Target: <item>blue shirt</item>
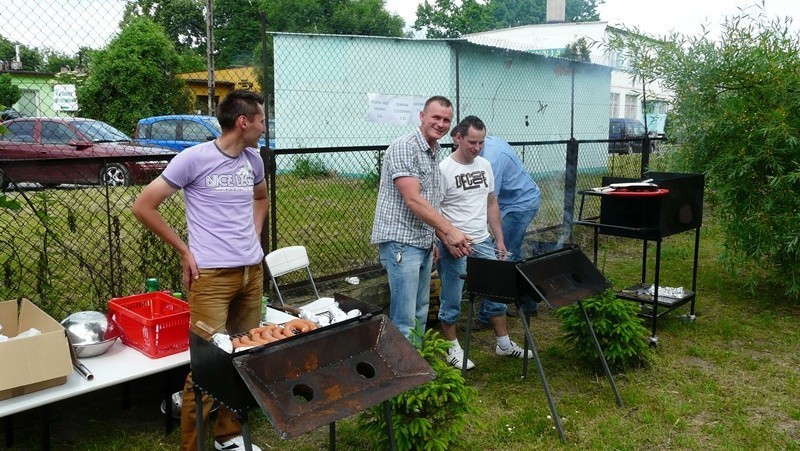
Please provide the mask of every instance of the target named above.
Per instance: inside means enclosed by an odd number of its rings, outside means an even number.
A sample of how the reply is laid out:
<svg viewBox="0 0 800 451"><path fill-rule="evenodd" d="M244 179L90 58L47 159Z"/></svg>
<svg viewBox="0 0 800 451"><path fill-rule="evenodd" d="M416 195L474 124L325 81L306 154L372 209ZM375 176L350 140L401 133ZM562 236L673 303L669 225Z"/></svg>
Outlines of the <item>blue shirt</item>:
<svg viewBox="0 0 800 451"><path fill-rule="evenodd" d="M508 212L538 209L540 205L540 189L527 172L518 155L508 143L494 136L486 136L484 147L480 155L490 162L495 179L495 191L502 216Z"/></svg>

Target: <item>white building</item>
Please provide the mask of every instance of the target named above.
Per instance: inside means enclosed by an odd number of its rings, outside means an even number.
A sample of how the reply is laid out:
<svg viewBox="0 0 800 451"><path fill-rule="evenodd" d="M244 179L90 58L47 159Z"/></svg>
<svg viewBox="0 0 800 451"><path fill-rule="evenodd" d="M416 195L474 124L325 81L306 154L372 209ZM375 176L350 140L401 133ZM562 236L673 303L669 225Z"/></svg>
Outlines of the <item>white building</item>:
<svg viewBox="0 0 800 451"><path fill-rule="evenodd" d="M644 121L642 103L644 90L647 106L647 125L651 132L663 133L664 121L672 94L656 81L642 85L641 81L637 81L629 71L628 62L623 52L610 51L605 44L613 34L626 34L630 32L609 26L607 22L579 22L571 23L560 22L543 24L522 26L471 34L463 36L467 41L477 44L528 52L544 54L548 56L559 56L570 45L583 37L590 49L590 61L595 64L612 67L609 118L622 117Z"/></svg>

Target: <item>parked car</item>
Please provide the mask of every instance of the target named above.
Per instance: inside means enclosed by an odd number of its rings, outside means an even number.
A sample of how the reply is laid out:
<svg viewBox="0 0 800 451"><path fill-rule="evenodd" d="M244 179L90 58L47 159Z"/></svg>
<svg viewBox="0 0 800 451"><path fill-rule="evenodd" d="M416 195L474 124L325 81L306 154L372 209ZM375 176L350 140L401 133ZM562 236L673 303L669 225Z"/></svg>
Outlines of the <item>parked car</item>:
<svg viewBox="0 0 800 451"><path fill-rule="evenodd" d="M642 149L642 140L645 135L645 127L639 120L623 118L611 118L609 122L609 140L616 140L631 139L631 141L621 142L609 142L609 153L625 154L636 153L641 153Z"/></svg>
<svg viewBox="0 0 800 451"><path fill-rule="evenodd" d="M9 120L23 117L23 115L14 109L12 108L7 108L0 111L0 122L3 122Z"/></svg>
<svg viewBox="0 0 800 451"><path fill-rule="evenodd" d="M149 155L163 157L176 154L172 149L134 144L129 136L106 123L92 119L72 118L21 118L3 122L8 131L0 137L0 166L6 173L0 172L0 188L5 188L11 179L17 182L36 182L48 187L63 184L103 184L113 186L149 182L159 175L166 166L169 158L141 161L130 157ZM4 160L8 161L31 160L40 160L22 164L3 164ZM41 160L52 160L69 159L58 163L42 162Z"/></svg>
<svg viewBox="0 0 800 451"><path fill-rule="evenodd" d="M143 144L164 146L179 151L199 143L215 139L221 135L221 128L216 117L199 115L168 115L151 117L139 120L134 136L137 143ZM275 148L275 141L274 120L269 119L270 148ZM261 138L259 145L264 147L265 141Z"/></svg>

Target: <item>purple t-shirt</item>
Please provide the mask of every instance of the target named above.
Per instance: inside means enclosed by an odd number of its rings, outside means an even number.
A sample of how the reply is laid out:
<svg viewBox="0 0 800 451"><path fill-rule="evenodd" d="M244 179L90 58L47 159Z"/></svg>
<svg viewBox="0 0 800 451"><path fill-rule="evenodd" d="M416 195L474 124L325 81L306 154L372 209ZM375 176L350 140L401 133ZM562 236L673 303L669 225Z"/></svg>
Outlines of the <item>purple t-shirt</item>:
<svg viewBox="0 0 800 451"><path fill-rule="evenodd" d="M225 155L217 146L215 141L210 141L189 148L176 155L160 176L172 187L182 189L185 203L189 235L189 245L199 268L230 268L257 264L265 257L255 230L253 206L253 188L264 180L264 169L263 160L255 149L248 148L235 158Z"/></svg>

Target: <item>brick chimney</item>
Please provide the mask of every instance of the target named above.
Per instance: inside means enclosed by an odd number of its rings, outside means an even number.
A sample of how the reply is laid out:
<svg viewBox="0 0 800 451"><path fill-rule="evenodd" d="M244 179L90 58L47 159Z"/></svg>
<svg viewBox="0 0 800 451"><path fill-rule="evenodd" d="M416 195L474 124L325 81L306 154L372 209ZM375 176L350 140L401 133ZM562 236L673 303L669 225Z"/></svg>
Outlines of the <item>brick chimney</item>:
<svg viewBox="0 0 800 451"><path fill-rule="evenodd" d="M566 0L546 0L546 23L565 23L565 18Z"/></svg>

